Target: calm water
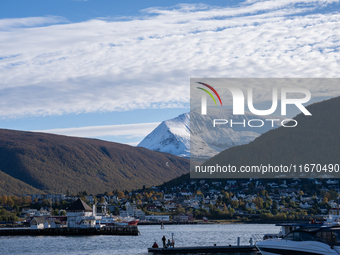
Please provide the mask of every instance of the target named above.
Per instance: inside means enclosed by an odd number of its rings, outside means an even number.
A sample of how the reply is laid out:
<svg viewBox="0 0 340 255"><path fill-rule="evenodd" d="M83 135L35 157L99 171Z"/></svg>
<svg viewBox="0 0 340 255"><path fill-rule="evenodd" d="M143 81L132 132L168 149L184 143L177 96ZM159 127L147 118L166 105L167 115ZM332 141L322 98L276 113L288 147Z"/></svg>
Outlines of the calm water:
<svg viewBox="0 0 340 255"><path fill-rule="evenodd" d="M236 245L237 241L237 237L241 237L241 244L248 245L250 237L254 234L278 233L280 229L272 224L253 224L249 225L235 224L225 225L165 225L165 229L160 229L160 226L138 226L142 235L136 236L98 236L76 237L66 237L62 236L52 237L48 236L32 237L0 237L0 253L5 255L14 254L35 255L54 254L83 255L87 254L96 255L108 254L117 255L144 255L148 254L147 248L152 246L154 241L161 245L161 239L163 235L171 239L171 233L174 233L174 237L177 247L182 246L208 246L216 244L218 245Z"/></svg>

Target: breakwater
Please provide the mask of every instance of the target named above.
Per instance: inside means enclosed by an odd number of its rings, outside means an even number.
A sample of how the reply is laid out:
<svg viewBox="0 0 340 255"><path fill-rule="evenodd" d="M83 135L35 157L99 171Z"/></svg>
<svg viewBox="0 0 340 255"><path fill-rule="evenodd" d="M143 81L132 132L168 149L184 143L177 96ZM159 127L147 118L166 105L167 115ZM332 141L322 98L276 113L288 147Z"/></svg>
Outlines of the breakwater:
<svg viewBox="0 0 340 255"><path fill-rule="evenodd" d="M94 235L123 235L136 236L140 233L137 226L108 226L110 227L94 228L47 228L41 229L19 228L12 228L0 229L0 236L71 236Z"/></svg>

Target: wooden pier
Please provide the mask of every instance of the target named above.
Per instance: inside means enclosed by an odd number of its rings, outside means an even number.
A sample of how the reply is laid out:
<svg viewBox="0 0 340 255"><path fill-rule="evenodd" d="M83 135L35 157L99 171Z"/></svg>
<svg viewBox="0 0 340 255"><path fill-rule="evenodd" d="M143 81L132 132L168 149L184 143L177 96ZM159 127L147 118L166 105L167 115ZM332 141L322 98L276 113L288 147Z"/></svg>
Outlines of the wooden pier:
<svg viewBox="0 0 340 255"><path fill-rule="evenodd" d="M219 253L228 254L233 255L231 254L254 255L259 255L261 254L256 247L257 246L251 245L247 245L245 246L211 246L189 247L167 248L148 248L148 252L150 253L157 254L208 254Z"/></svg>
<svg viewBox="0 0 340 255"><path fill-rule="evenodd" d="M108 226L110 227L96 228L47 228L41 229L19 228L14 228L0 229L0 236L70 236L93 235L121 235L136 236L140 233L137 226Z"/></svg>

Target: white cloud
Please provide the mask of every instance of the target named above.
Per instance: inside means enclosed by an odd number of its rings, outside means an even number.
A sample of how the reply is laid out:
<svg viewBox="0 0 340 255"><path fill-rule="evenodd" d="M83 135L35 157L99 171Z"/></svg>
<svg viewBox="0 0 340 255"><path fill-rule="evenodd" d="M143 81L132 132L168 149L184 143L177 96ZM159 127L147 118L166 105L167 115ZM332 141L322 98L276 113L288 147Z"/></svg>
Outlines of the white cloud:
<svg viewBox="0 0 340 255"><path fill-rule="evenodd" d="M46 130L35 130L32 132L39 132L70 136L79 137L89 137L96 138L94 137L115 136L128 136L129 138L136 137L143 137L147 135L161 123L159 121L154 123L146 123L132 124L114 125L96 126L92 126L73 128L52 129Z"/></svg>
<svg viewBox="0 0 340 255"><path fill-rule="evenodd" d="M67 21L65 18L57 16L49 16L45 17L36 17L18 18L0 19L0 30L6 30L14 28L23 27L33 27L45 25L49 24L53 24L65 22Z"/></svg>
<svg viewBox="0 0 340 255"><path fill-rule="evenodd" d="M0 117L40 116L71 113L124 110L145 108L180 107L189 103L189 78L196 77L339 77L340 13L318 13L318 8L322 8L325 4L339 1L314 1L278 0L276 1L250 1L233 8L221 8L202 5L182 5L175 8L160 9L152 8L145 10L143 16L124 21L96 19L78 23L53 25L34 28L17 28L13 25L4 25L9 30L0 32ZM304 12L311 10L315 12L305 15Z"/></svg>

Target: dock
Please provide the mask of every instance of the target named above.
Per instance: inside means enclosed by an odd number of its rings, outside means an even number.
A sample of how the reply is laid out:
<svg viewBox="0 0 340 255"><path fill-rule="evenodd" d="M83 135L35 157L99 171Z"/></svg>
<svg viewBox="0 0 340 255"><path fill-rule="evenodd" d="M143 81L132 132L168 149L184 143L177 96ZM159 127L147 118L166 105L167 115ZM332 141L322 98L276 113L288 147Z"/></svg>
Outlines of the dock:
<svg viewBox="0 0 340 255"><path fill-rule="evenodd" d="M19 228L12 228L0 229L0 236L67 236L100 235L116 235L135 236L139 235L139 231L137 226L108 226L110 227L96 228L47 228L41 229Z"/></svg>
<svg viewBox="0 0 340 255"><path fill-rule="evenodd" d="M150 253L159 254L208 254L219 253L228 254L233 255L231 254L254 255L259 255L261 254L258 250L255 245L247 245L243 246L208 246L192 247L158 248L148 248L148 252Z"/></svg>

